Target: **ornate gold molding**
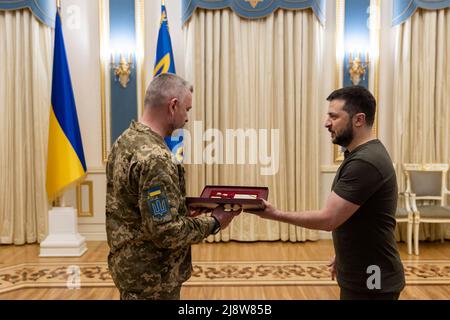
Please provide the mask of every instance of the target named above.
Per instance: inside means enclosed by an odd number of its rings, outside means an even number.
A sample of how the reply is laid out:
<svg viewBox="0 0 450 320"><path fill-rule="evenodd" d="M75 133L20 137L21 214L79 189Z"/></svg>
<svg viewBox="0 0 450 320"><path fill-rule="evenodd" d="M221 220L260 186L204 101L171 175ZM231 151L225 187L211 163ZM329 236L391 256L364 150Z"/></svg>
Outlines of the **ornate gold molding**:
<svg viewBox="0 0 450 320"><path fill-rule="evenodd" d="M100 56L100 60L101 100L101 120L102 142L102 158L103 162L107 162L107 143L108 145L107 136L107 110L106 91L106 75L108 63L107 60L109 56L109 32L110 34L109 25L109 14L107 14L109 6L108 0L99 0L99 24Z"/></svg>
<svg viewBox="0 0 450 320"><path fill-rule="evenodd" d="M137 96L137 111L138 119L142 114L144 109L145 87L145 72L144 68L145 64L145 25L145 0L135 0L135 18L136 40L136 64L137 76L136 80ZM139 88L139 81L141 84L141 88Z"/></svg>
<svg viewBox="0 0 450 320"><path fill-rule="evenodd" d="M335 84L336 89L343 87L343 69L344 47L344 32L345 10L345 0L336 0L336 29L335 35L336 57ZM339 145L333 145L333 155L334 163L338 163L344 161L344 155Z"/></svg>
<svg viewBox="0 0 450 320"><path fill-rule="evenodd" d="M379 60L381 44L380 29L381 31L381 15L380 0L371 0L370 2L371 8L375 8L375 12L370 12L375 14L376 19L371 19L371 32L370 36L371 46L371 50L375 50L376 54L371 54L375 57L371 61L373 73L373 82L374 80L373 89L373 93L375 98L377 102L377 111L375 115L375 120L373 128L374 135L378 137L378 129L379 101Z"/></svg>
<svg viewBox="0 0 450 320"><path fill-rule="evenodd" d="M93 181L86 180L81 183L77 185L76 190L77 206L78 216L81 217L93 217L94 215L93 202ZM83 201L85 200L83 197L83 190L81 190L85 187L89 188L88 189L88 209L87 211L83 211Z"/></svg>

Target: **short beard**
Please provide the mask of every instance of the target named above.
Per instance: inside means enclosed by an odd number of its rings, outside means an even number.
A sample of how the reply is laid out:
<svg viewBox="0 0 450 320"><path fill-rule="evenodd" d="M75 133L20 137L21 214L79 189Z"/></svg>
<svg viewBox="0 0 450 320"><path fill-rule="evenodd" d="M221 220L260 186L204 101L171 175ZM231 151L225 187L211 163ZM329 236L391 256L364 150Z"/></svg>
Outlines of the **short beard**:
<svg viewBox="0 0 450 320"><path fill-rule="evenodd" d="M339 145L345 148L351 143L354 137L352 123L350 120L347 126L342 133L338 135L336 134L335 138L333 139L332 143L335 144Z"/></svg>

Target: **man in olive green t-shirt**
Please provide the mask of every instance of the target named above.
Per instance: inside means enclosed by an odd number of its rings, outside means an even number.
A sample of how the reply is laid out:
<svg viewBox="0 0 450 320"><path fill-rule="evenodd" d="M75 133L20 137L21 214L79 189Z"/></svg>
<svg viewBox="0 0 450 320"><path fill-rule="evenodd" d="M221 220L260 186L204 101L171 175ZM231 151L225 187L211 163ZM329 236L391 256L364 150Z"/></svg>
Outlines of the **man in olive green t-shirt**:
<svg viewBox="0 0 450 320"><path fill-rule="evenodd" d="M364 87L354 86L335 90L327 99L330 103L325 126L331 134L332 142L346 148L344 160L338 170L332 186L332 191L323 209L315 211L293 212L282 212L267 202L265 211L253 211L261 217L293 224L307 228L332 231L336 256L331 263L333 280L336 275L341 290L340 297L344 300L350 299L397 300L405 284L404 271L397 248L394 235L396 223L395 216L397 201L397 184L395 172L389 155L382 143L373 137L372 130L376 107L376 102L372 94Z"/></svg>

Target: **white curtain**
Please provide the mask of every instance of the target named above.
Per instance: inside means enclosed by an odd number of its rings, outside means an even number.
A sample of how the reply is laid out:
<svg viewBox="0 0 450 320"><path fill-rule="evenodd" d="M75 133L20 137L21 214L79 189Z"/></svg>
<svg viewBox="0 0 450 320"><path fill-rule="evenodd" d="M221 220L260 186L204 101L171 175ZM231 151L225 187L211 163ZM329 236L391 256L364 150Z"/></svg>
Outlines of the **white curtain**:
<svg viewBox="0 0 450 320"><path fill-rule="evenodd" d="M198 9L185 26L186 62L186 77L194 86L194 100L188 128L192 136L194 121L201 121L202 133L211 128L218 129L226 139L226 129L255 129L259 140L258 146L247 141L246 164L236 164L237 154L234 164L223 164L227 155L225 147L216 154L220 160L214 164L186 164L188 195L198 196L205 185L269 186L269 200L280 209L294 211L319 208L319 136L321 125L320 116L325 112L321 98L321 81L323 29L311 10L294 11L279 10L264 19L244 20L228 9L208 11ZM264 220L249 214L243 213L233 221L231 226L214 237L210 237L208 241L226 241L230 240L249 241L276 240L295 241L318 240L318 232L282 223ZM272 175L261 175L261 169L268 167L260 161L262 155L270 155L273 150L280 168ZM273 146L271 136L277 132L270 130L279 130L279 140ZM250 162L250 147L254 147L253 153L259 161ZM259 129L266 129L268 140L260 133ZM268 149L262 150L261 141ZM203 137L191 137L198 140Z"/></svg>
<svg viewBox="0 0 450 320"><path fill-rule="evenodd" d="M0 238L0 244L18 244L31 243L42 240L46 236L47 222L47 198L45 190L46 154L51 85L52 41L52 32L51 28L39 22L28 9L13 11L0 11L0 83Z"/></svg>
<svg viewBox="0 0 450 320"><path fill-rule="evenodd" d="M427 10L419 9L409 20L397 27L393 115L395 119L394 132L394 155L396 163L450 163L450 97L450 8L438 10ZM420 224L420 240L427 239L433 240L439 237L437 224ZM404 179L399 179L400 188L404 190ZM406 233L402 227L401 238L406 239ZM446 234L450 239L450 228L447 227ZM399 177L403 177L400 166L398 167Z"/></svg>

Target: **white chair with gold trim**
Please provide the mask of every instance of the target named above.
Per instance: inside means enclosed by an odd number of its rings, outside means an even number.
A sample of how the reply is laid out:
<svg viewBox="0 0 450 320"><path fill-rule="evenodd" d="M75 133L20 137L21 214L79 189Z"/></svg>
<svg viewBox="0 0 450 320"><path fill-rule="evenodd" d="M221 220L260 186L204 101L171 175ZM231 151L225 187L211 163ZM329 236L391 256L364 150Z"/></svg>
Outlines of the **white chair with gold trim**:
<svg viewBox="0 0 450 320"><path fill-rule="evenodd" d="M410 193L406 192L398 192L398 198L397 209L395 215L395 217L397 224L402 223L407 223L407 236L406 240L407 246L407 251L409 255L412 255L413 231L413 227L414 215L411 206L410 197ZM395 162L393 166L395 169L397 177L397 181L402 177L397 174L398 170Z"/></svg>
<svg viewBox="0 0 450 320"><path fill-rule="evenodd" d="M408 254L412 255L412 246L413 224L414 218L410 203L410 197L409 193L405 192L399 192L399 198L397 208L395 216L397 224L400 223L407 223L407 250Z"/></svg>
<svg viewBox="0 0 450 320"><path fill-rule="evenodd" d="M450 223L450 206L447 205L447 197L450 193L447 187L447 176L449 164L410 164L403 164L404 173L406 178L406 191L410 196L412 210L414 213L414 251L417 256L419 253L419 227L420 223L439 223L441 224ZM444 241L444 231L441 226L441 241Z"/></svg>

